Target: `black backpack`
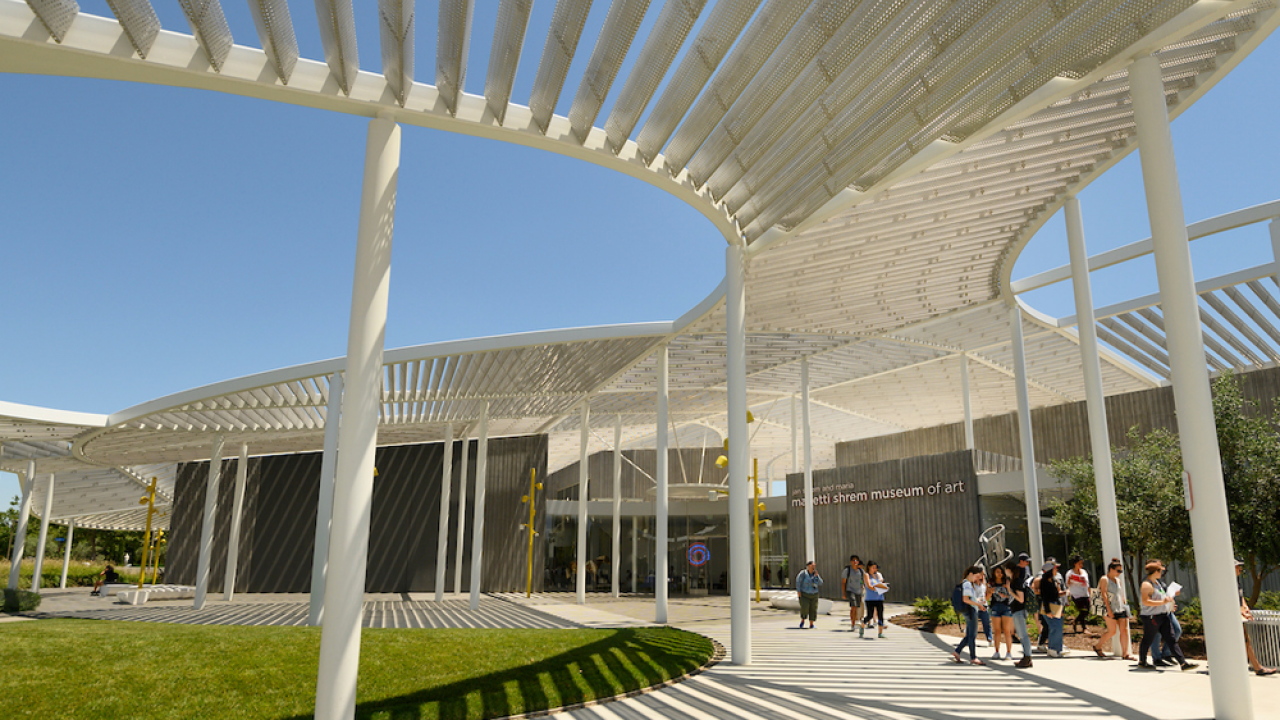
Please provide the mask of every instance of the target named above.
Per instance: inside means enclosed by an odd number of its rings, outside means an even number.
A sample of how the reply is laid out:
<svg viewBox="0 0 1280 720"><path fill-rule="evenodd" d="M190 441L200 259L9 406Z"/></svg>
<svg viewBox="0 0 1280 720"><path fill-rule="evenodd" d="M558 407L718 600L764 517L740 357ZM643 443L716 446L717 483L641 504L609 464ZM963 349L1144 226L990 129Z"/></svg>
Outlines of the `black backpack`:
<svg viewBox="0 0 1280 720"><path fill-rule="evenodd" d="M966 614L966 605L964 601L963 582L954 586L951 596L951 604L956 613L957 617L963 620Z"/></svg>

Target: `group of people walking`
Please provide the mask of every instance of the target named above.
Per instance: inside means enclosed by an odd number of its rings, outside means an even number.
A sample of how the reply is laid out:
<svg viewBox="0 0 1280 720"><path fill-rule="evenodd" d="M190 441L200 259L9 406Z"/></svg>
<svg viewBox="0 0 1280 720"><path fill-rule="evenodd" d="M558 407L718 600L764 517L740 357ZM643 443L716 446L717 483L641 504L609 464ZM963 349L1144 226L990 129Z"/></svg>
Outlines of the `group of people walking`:
<svg viewBox="0 0 1280 720"><path fill-rule="evenodd" d="M864 567L858 555L851 555L848 566L841 570L841 596L849 603L851 627L849 631L857 630L860 637L865 637L866 629L871 626L879 627L877 637L883 638L886 625L884 610L884 599L889 587L875 561L869 561ZM800 603L801 627L815 628L819 592L823 582L817 571L815 561L811 560L797 577L796 584ZM862 617L865 606L865 618Z"/></svg>
<svg viewBox="0 0 1280 720"><path fill-rule="evenodd" d="M1130 647L1131 608L1126 595L1121 560L1112 558L1097 585L1098 605L1094 605L1088 573L1080 556L1072 557L1065 578L1057 561L1050 556L1036 574L1031 572L1029 555L1021 553L1012 569L996 566L988 575L981 567L969 566L957 591L960 600L955 604L967 631L952 653L952 659L963 664L962 652L968 648L970 664L983 665L976 652L976 635L980 624L994 651L991 659L1011 660L1014 636L1022 645L1022 656L1015 666L1023 668L1032 667L1032 648L1027 626L1027 608L1038 601L1039 647L1050 657L1062 657L1070 651L1064 647L1064 610L1068 600L1077 610L1072 624L1078 634L1085 632L1090 614L1102 615L1107 627L1092 648L1099 657L1106 657L1105 649L1118 637L1123 660L1135 660ZM1184 672L1198 665L1187 660L1179 644L1181 628L1175 613L1180 586L1163 582L1165 566L1159 559L1147 563L1136 610L1143 630L1136 660L1138 669L1179 666ZM1251 668L1259 675L1273 675L1277 670L1261 666L1246 635L1246 647ZM1242 621L1252 618L1241 587L1240 594ZM1237 560L1237 575L1242 564Z"/></svg>

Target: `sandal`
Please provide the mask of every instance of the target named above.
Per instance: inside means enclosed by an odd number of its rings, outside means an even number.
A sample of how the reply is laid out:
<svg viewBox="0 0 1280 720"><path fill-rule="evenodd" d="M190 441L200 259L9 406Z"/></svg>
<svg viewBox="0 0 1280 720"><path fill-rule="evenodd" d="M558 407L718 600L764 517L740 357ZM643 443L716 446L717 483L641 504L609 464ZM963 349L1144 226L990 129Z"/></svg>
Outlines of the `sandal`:
<svg viewBox="0 0 1280 720"><path fill-rule="evenodd" d="M1131 661L1135 660L1134 656L1130 655L1123 655L1121 659Z"/></svg>
<svg viewBox="0 0 1280 720"><path fill-rule="evenodd" d="M982 666L986 664L984 662L980 660L975 658L975 659L971 660L970 663L972 665Z"/></svg>
<svg viewBox="0 0 1280 720"><path fill-rule="evenodd" d="M952 657L955 663L959 664L963 664L962 660L958 653L952 652Z"/></svg>
<svg viewBox="0 0 1280 720"><path fill-rule="evenodd" d="M1277 670L1272 668L1264 668L1255 672L1259 676L1267 676L1272 675L1277 673Z"/></svg>
<svg viewBox="0 0 1280 720"><path fill-rule="evenodd" d="M1106 657L1105 653L1099 648L1096 646L1093 647L1094 651L1098 657L1102 658Z"/></svg>

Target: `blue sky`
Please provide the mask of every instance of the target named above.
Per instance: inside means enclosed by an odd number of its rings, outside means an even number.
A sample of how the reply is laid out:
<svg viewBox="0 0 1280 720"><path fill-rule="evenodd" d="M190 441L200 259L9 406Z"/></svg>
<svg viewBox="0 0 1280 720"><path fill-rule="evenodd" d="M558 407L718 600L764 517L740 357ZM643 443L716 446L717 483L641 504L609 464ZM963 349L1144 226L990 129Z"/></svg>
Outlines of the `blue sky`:
<svg viewBox="0 0 1280 720"><path fill-rule="evenodd" d="M0 400L106 414L169 393L241 375L341 355L345 348L365 127L364 119L209 92L69 78L0 75L0 129L7 140L0 183L9 350L0 355ZM551 153L405 126L392 269L387 347L536 329L674 319L715 288L723 272L723 240L697 212L647 184ZM1280 198L1280 81L1280 39L1273 37L1173 125L1188 221ZM1149 235L1136 152L1081 193L1091 254ZM1192 249L1197 277L1209 277L1271 259L1265 225L1224 234L1215 245ZM1061 217L1054 217L1036 237L1016 265L1015 278L1068 262ZM512 99L527 102L554 3L536 2ZM1154 271L1145 267L1095 275L1094 298L1101 305L1155 291ZM496 3L477 3L466 91L481 94ZM609 3L596 2L557 111L566 113ZM375 5L356 0L362 68L380 68ZM433 11L419 13L416 48L419 81L433 82L436 26ZM310 2L292 6L302 56L322 58ZM227 3L228 20L238 43L258 45L245 3ZM1056 316L1072 313L1066 287L1034 293L1030 302ZM156 4L164 28L188 31L176 2ZM110 17L105 0L84 0L81 11ZM17 493L16 478L0 473L0 499ZM645 38L662 4L653 2L638 37Z"/></svg>

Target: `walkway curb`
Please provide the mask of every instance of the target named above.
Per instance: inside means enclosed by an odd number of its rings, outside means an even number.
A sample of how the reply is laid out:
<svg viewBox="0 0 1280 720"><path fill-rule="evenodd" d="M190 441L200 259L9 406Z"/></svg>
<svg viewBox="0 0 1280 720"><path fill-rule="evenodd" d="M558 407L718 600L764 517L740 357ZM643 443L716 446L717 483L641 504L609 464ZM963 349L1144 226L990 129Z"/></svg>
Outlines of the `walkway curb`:
<svg viewBox="0 0 1280 720"><path fill-rule="evenodd" d="M562 712L568 712L621 700L637 697L681 683L702 673L723 661L726 655L726 649L720 642L704 635L668 625L662 627L700 635L712 643L713 651L708 661L699 667L678 677L672 678L662 683L630 691L626 693L604 698L600 698L580 703L545 709L517 715L505 716L496 720L519 720L544 716Z"/></svg>

